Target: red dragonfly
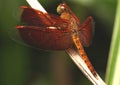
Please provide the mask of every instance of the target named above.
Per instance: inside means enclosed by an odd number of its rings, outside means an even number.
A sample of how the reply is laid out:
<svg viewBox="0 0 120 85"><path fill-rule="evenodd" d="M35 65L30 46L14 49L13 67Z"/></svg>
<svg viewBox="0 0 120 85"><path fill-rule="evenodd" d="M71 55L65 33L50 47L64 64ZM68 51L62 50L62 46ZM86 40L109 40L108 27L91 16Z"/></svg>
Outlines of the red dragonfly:
<svg viewBox="0 0 120 85"><path fill-rule="evenodd" d="M41 48L39 49L52 50L65 50L73 47L77 48L77 49L79 53L82 57L84 61L87 65L90 70L95 77L96 75L96 73L85 52L83 46L88 47L91 43L93 35L94 28L94 24L93 19L91 16L86 19L84 23L81 24L80 21L71 10L67 5L66 3L61 3L57 8L57 12L61 15L59 16L47 13L44 13L38 10L25 6L20 7L24 10L23 11L21 17L21 21L25 23L27 25L21 25L16 27L19 31L19 33L24 42L34 47Z"/></svg>

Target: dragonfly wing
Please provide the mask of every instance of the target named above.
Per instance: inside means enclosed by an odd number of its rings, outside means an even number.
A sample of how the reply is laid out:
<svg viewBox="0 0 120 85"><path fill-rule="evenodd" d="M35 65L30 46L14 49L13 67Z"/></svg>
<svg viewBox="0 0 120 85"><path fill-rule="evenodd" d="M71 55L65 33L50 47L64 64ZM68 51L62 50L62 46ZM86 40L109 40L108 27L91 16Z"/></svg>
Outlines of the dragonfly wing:
<svg viewBox="0 0 120 85"><path fill-rule="evenodd" d="M65 30L61 30L56 27L46 27L46 28L34 26L17 26L16 28L18 29L19 33L19 34L25 43L29 44L28 45L42 49L49 50L64 50L73 46L73 42L71 36L70 36L71 34L72 33L66 30L65 32Z"/></svg>
<svg viewBox="0 0 120 85"><path fill-rule="evenodd" d="M27 25L40 26L48 26L52 24L52 23L49 19L49 17L46 17L49 15L42 12L26 6L21 6L21 7L23 10L21 17L21 21L27 24Z"/></svg>
<svg viewBox="0 0 120 85"><path fill-rule="evenodd" d="M79 29L79 36L81 40L83 45L86 47L88 47L92 42L92 40L94 32L94 21L92 17L90 15L90 18L89 16L81 26Z"/></svg>
<svg viewBox="0 0 120 85"><path fill-rule="evenodd" d="M21 7L23 10L21 17L21 21L27 24L27 25L34 26L41 26L39 27L43 26L41 27L45 26L44 27L52 26L61 25L59 26L63 25L67 25L68 23L69 22L65 20L60 18L59 16L54 15L46 13L44 13L40 11L34 9L26 6L23 6Z"/></svg>

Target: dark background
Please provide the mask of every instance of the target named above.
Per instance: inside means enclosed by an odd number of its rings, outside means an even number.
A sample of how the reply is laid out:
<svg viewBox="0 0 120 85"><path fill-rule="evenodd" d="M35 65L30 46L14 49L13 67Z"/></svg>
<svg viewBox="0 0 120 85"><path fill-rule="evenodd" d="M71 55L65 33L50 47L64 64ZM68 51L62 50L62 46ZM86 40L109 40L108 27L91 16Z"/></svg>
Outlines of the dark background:
<svg viewBox="0 0 120 85"><path fill-rule="evenodd" d="M63 51L45 51L32 48L18 43L13 40L10 33L8 33L12 30L16 28L14 27L19 24L19 18L21 10L20 11L20 6L24 5L28 5L26 1L24 0L0 0L0 85L84 85L92 85L89 81L81 72L72 61L67 54ZM98 73L104 80L105 76L105 75L107 60L109 52L110 45L112 33L113 29L115 12L116 10L117 0L51 0L39 0L40 2L48 12L56 14L56 8L59 3L63 1L65 1L70 7L73 11L81 20L82 23L88 16L92 16L94 18L95 22L95 32L92 45L88 48L85 48L86 51L93 65Z"/></svg>

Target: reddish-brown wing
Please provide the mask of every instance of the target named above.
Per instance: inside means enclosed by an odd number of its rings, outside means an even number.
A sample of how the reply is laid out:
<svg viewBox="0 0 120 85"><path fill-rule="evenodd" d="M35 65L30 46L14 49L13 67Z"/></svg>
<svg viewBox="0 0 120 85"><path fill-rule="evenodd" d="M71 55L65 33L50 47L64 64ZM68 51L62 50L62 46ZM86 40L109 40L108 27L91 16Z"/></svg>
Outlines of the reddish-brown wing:
<svg viewBox="0 0 120 85"><path fill-rule="evenodd" d="M40 11L34 9L26 6L22 6L23 11L21 17L21 21L27 24L27 25L34 26L38 26L42 27L43 25L43 27L54 26L61 26L61 28L67 28L68 22L67 20L62 19L58 16L52 15L53 14L44 13Z"/></svg>
<svg viewBox="0 0 120 85"><path fill-rule="evenodd" d="M71 36L71 32L67 30L62 30L55 27L52 27L52 29L49 27L45 28L45 29L41 27L31 26L17 26L17 28L19 31L20 35L24 42L30 45L31 46L36 47L41 49L50 50L64 50L69 48L73 46L73 41Z"/></svg>
<svg viewBox="0 0 120 85"><path fill-rule="evenodd" d="M47 20L49 19L45 16L46 15L41 12L37 10L35 10L29 7L25 6L21 6L21 7L23 10L21 17L21 21L27 24L27 25L40 26L48 26L52 24L53 23L49 20Z"/></svg>
<svg viewBox="0 0 120 85"><path fill-rule="evenodd" d="M35 47L48 50L64 50L72 46L73 46L73 42L71 36L71 32L68 28L68 21L60 18L59 16L56 16L48 14L43 13L40 11L24 6L22 6L23 10L23 12L21 16L21 21L27 24L27 26L19 26L15 27L19 30L20 35L23 40L23 41L32 46Z"/></svg>
<svg viewBox="0 0 120 85"><path fill-rule="evenodd" d="M94 32L94 22L92 17L91 16L87 18L84 23L80 26L79 31L79 36L81 41L83 45L83 46L88 47L92 42L92 40Z"/></svg>
<svg viewBox="0 0 120 85"><path fill-rule="evenodd" d="M26 43L35 47L48 50L64 50L74 45L72 38L71 37L71 32L69 28L68 29L69 21L62 19L58 16L54 16L49 14L46 14L34 9L24 6L22 6L23 10L23 12L21 18L22 22L26 23L29 26L19 26L15 27L19 30L21 36ZM83 23L79 29L79 34L81 41L84 46L89 46L91 42L91 40L93 33L93 22L92 17L88 17L84 23Z"/></svg>

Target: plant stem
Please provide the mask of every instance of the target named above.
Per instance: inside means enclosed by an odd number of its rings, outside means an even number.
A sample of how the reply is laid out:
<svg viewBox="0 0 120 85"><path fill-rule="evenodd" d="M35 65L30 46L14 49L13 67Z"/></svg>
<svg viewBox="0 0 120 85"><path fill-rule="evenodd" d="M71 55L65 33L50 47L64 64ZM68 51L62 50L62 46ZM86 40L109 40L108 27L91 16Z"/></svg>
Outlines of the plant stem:
<svg viewBox="0 0 120 85"><path fill-rule="evenodd" d="M120 64L120 0L118 0L118 4L116 12L115 22L114 25L114 29L113 33L111 46L110 49L109 58L107 68L106 81L108 85L120 85L120 75L119 77L120 73L120 66L119 68Z"/></svg>
<svg viewBox="0 0 120 85"><path fill-rule="evenodd" d="M97 78L93 75L89 69L86 64L83 60L82 58L77 51L73 48L70 48L65 51L69 54L70 57L78 67L89 80L95 85L106 85L102 79L100 78L98 74L96 74L97 76Z"/></svg>
<svg viewBox="0 0 120 85"><path fill-rule="evenodd" d="M31 7L44 13L48 13L47 12L43 7L38 1L39 0L26 0Z"/></svg>

